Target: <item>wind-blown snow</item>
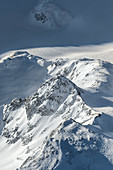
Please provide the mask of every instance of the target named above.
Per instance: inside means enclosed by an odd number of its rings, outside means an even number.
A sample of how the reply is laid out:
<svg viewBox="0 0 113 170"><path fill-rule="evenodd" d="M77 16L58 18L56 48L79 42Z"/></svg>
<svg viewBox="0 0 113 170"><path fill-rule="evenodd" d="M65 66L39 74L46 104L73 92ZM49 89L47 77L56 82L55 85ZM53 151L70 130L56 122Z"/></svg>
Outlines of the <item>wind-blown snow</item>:
<svg viewBox="0 0 113 170"><path fill-rule="evenodd" d="M25 169L40 169L38 170L45 169L57 169L59 170L64 169L68 170L69 169L85 169L83 170L92 169L97 170L102 169L106 169L112 170L112 165L107 159L105 154L106 150L110 146L107 146L108 139L102 136L92 132L87 129L83 126L77 123L72 119L69 119L61 124L44 142L44 146L40 148L39 152L34 155L33 157L29 157L25 162L20 169L24 170ZM108 156L112 156L112 154Z"/></svg>
<svg viewBox="0 0 113 170"><path fill-rule="evenodd" d="M80 95L81 92L77 86L67 79L61 76L62 77L57 77L49 79L48 81L44 83L32 97L12 101L11 104L4 106L4 115L3 119L4 123L4 127L2 131L1 144L0 148L2 148L1 155L5 154L4 158L8 157L7 152L9 153L8 148L7 150L8 145L15 148L18 144L19 151L23 150L21 154L17 150L13 151L14 157L12 154L10 161L15 160L13 165L8 162L9 160L6 159L6 166L1 163L0 167L6 169L8 164L9 169L14 169L20 166L25 160L29 159L29 154L36 152L40 147L47 136L51 134L51 132L55 130L63 121L71 117L78 122L85 124L92 124L95 117L99 115L99 113L94 111L84 103ZM5 146L2 145L2 141L4 141ZM29 147L31 148L29 152ZM5 161L2 159L3 163Z"/></svg>
<svg viewBox="0 0 113 170"><path fill-rule="evenodd" d="M113 98L112 94L113 90L113 66L111 63L97 59L88 59L88 57L83 59L72 58L72 60L64 58L52 59L52 61L44 59L35 55L31 55L25 51L18 51L6 56L0 60L0 78L1 82L0 87L1 92L0 99L1 104L0 109L0 134L1 132L0 141L0 168L4 170L27 169L82 169L86 170L89 168L93 170L101 169L105 170L109 169L113 169L113 151L112 147L113 143L113 126L112 124ZM15 83L12 78L16 78Z"/></svg>
<svg viewBox="0 0 113 170"><path fill-rule="evenodd" d="M43 59L42 58L31 55L29 53L25 52L15 52L15 53L8 56L0 61L0 98L0 105L10 102L13 98L18 97L16 98L25 97L30 95L45 81L47 74L47 67L48 63Z"/></svg>
<svg viewBox="0 0 113 170"><path fill-rule="evenodd" d="M0 3L0 170L51 170L55 169L60 170L67 170L71 169L82 170L113 170L113 42L113 0L72 0L68 1L62 0L9 0L1 0ZM99 44L103 44L94 46L91 44ZM112 42L107 44L102 43Z"/></svg>

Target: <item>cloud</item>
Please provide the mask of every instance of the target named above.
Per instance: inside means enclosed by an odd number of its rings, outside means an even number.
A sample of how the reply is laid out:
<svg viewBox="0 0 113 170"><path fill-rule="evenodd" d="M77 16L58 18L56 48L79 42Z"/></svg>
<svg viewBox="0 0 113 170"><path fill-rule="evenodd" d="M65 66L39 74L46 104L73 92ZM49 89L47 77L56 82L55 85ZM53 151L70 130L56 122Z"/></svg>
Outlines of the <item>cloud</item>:
<svg viewBox="0 0 113 170"><path fill-rule="evenodd" d="M40 23L42 26L47 27L53 29L55 29L69 24L73 19L73 18L69 12L65 10L64 10L54 3L54 1L50 2L52 1L41 1L32 11L32 16L33 14L32 20L34 17L35 21L35 22Z"/></svg>
<svg viewBox="0 0 113 170"><path fill-rule="evenodd" d="M36 1L37 0L24 0L24 4L22 0L10 0L10 4L8 0L0 0L0 52L7 50L31 47L48 46L54 46L83 45L104 43L113 41L113 0L66 0L46 0L48 1L42 0L38 1L38 7ZM35 13L40 14L41 19L46 16L46 22L42 20L42 22L38 22L34 19ZM30 22L30 12L35 8L35 12L32 16L32 22ZM44 15L41 14L43 11ZM32 24L37 23L39 24Z"/></svg>

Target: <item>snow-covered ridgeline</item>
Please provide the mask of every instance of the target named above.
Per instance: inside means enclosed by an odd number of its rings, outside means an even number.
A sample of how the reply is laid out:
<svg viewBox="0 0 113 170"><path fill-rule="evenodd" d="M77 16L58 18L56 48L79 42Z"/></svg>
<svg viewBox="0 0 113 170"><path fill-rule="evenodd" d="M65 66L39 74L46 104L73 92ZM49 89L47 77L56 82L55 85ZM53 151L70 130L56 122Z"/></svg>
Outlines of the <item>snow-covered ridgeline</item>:
<svg viewBox="0 0 113 170"><path fill-rule="evenodd" d="M1 105L5 101L11 103L2 106L0 110L1 114L1 122L0 153L0 158L1 160L0 167L5 170L8 168L12 170L17 168L20 169L50 169L75 168L85 168L85 170L96 167L98 168L102 167L106 170L107 167L112 170L112 152L111 148L113 141L107 137L101 136L87 129L86 126L94 131L97 126L100 127L99 123L103 124L102 120L104 120L101 113L93 109L84 103L87 96L86 91L92 92L92 96L96 92L99 96L100 92L106 94L107 91L112 93L112 76L113 68L112 64L100 60L86 59L73 60L65 59L58 59L54 61L47 61L39 57L31 55L27 52L23 52L19 51L2 59L0 63L1 74L0 77L2 81L6 86L1 85L1 91L5 93L1 97ZM7 79L9 76L9 72L11 76L17 77L16 82L20 83L12 85L12 79ZM18 78L17 73L23 68L22 74ZM35 87L29 93L29 97L26 92L33 86ZM29 86L28 86L23 83L25 77ZM12 95L9 97L4 89L8 89L8 93ZM16 87L17 94L14 89L11 91L12 87ZM24 87L25 93L22 90L22 83ZM11 100L14 96L19 99ZM7 76L4 78L4 72ZM109 88L105 89L109 84ZM36 93L32 93L36 90ZM20 93L20 96L16 95ZM76 166L74 165L76 160ZM86 157L84 162L85 155Z"/></svg>

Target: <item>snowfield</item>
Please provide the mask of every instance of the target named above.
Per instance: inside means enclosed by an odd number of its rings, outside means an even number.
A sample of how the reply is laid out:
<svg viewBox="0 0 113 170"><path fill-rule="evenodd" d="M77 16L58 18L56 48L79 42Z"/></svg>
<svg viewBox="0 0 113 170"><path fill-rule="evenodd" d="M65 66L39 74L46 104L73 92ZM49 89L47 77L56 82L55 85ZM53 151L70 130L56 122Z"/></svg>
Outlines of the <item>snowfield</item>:
<svg viewBox="0 0 113 170"><path fill-rule="evenodd" d="M4 59L0 61L0 76L1 80L0 87L0 92L1 96L0 101L0 105L3 104L10 102L10 101L16 97L25 97L30 95L45 81L47 74L47 68L48 62L47 62L43 59L40 57L38 57L31 55L27 52L17 52L13 54L12 54ZM20 78L21 76L21 80Z"/></svg>
<svg viewBox="0 0 113 170"><path fill-rule="evenodd" d="M31 0L0 0L0 170L113 170L113 0Z"/></svg>
<svg viewBox="0 0 113 170"><path fill-rule="evenodd" d="M113 88L113 63L112 58L113 52L111 43L109 45L86 47L75 47L44 49L31 49L9 52L6 54L1 55L0 66L0 161L0 169L5 170L35 170L56 169L60 170L64 169L91 170L112 170L113 168Z"/></svg>

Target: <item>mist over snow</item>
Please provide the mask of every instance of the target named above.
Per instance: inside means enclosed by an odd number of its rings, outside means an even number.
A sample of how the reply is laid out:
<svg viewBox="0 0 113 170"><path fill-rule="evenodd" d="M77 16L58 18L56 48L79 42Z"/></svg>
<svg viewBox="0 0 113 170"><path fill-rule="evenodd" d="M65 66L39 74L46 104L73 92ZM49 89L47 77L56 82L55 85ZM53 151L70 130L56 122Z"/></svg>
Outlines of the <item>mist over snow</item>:
<svg viewBox="0 0 113 170"><path fill-rule="evenodd" d="M35 170L56 169L60 170L65 169L75 169L79 170L84 169L98 170L102 168L104 170L113 170L113 98L113 63L94 58L90 58L92 53L93 57L105 56L112 56L113 49L106 47L106 52L91 52L87 53L87 58L84 57L85 51L84 52L83 58L76 58L76 53L75 57L69 58L65 57L65 53L63 58L54 57L50 59L46 55L44 60L44 58L33 55L26 51L19 51L11 52L3 57L0 61L0 122L0 168L4 170L25 170L30 169ZM41 49L31 49L31 52L37 53ZM83 48L79 47L76 50L80 48L83 54ZM61 48L57 48L55 52L57 56L57 50ZM89 52L91 47L87 47ZM48 52L48 48L46 48L46 53Z"/></svg>
<svg viewBox="0 0 113 170"><path fill-rule="evenodd" d="M10 2L7 0L0 0L0 52L4 52L8 50L15 49L19 49L31 47L62 46L86 45L91 44L96 44L110 42L113 40L113 0L94 0L96 1L90 0L72 0L68 1L62 0L20 0L10 0ZM42 22L39 20L43 20ZM38 18L38 20L35 19Z"/></svg>
<svg viewBox="0 0 113 170"><path fill-rule="evenodd" d="M8 0L0 0L0 170L113 170L113 0Z"/></svg>

